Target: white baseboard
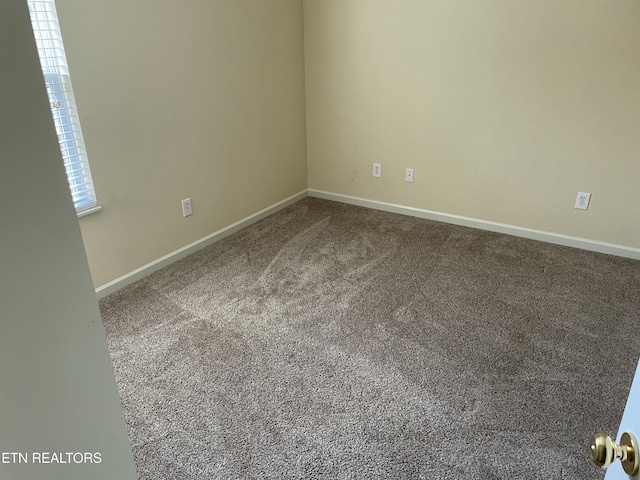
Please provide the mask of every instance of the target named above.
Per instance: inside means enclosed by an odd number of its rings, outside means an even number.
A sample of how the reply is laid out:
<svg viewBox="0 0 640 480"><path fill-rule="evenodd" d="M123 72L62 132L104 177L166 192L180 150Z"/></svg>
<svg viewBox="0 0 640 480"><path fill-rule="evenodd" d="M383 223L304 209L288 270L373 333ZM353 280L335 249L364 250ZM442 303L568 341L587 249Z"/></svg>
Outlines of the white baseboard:
<svg viewBox="0 0 640 480"><path fill-rule="evenodd" d="M308 196L395 213L516 236L591 251L640 260L640 249L627 246L597 241L511 225L437 212L390 203L377 201L313 189L300 192L220 230L155 260L116 279L96 288L96 296L100 299L164 267L276 212Z"/></svg>
<svg viewBox="0 0 640 480"><path fill-rule="evenodd" d="M304 198L308 196L308 191L304 190L256 213L183 247L157 259L103 285L96 288L96 294L98 299L102 298L180 259L230 235L235 232L260 220Z"/></svg>
<svg viewBox="0 0 640 480"><path fill-rule="evenodd" d="M308 189L309 196L395 213L485 230L566 246L602 253L640 260L640 249L622 245L602 242L544 231L525 228L511 225L437 212L411 207L322 191L313 189Z"/></svg>

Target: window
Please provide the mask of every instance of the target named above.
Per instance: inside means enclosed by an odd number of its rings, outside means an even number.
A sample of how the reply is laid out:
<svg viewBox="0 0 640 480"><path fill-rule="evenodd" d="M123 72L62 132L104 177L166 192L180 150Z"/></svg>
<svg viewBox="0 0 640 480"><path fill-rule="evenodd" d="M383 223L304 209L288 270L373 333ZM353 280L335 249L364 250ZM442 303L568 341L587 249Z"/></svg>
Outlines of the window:
<svg viewBox="0 0 640 480"><path fill-rule="evenodd" d="M81 216L99 210L97 203L79 119L72 88L55 6L54 0L27 0L35 38L52 113L76 212Z"/></svg>

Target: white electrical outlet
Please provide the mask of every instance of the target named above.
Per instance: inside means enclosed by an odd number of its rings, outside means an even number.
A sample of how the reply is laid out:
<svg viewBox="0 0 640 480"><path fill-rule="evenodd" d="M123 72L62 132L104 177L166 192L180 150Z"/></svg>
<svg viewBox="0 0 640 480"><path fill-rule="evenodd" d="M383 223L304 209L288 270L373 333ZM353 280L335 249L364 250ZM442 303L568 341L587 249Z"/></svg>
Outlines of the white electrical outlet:
<svg viewBox="0 0 640 480"><path fill-rule="evenodd" d="M406 169L405 180L406 182L413 183L414 179L414 170L409 168Z"/></svg>
<svg viewBox="0 0 640 480"><path fill-rule="evenodd" d="M373 177L381 177L381 164L379 163L373 163Z"/></svg>
<svg viewBox="0 0 640 480"><path fill-rule="evenodd" d="M182 200L182 207L183 217L186 217L192 215L192 211L191 198L187 198Z"/></svg>
<svg viewBox="0 0 640 480"><path fill-rule="evenodd" d="M589 205L590 199L591 194L589 193L582 192L578 192L574 208L578 209L587 210Z"/></svg>

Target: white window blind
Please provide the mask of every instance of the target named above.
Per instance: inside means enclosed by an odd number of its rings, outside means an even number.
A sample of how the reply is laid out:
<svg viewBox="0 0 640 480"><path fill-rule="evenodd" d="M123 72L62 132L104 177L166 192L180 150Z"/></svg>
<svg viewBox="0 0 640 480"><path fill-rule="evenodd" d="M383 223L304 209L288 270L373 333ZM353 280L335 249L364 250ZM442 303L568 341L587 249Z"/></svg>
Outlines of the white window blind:
<svg viewBox="0 0 640 480"><path fill-rule="evenodd" d="M79 215L95 210L97 205L90 169L71 83L54 0L27 0L32 24L48 96L74 204Z"/></svg>

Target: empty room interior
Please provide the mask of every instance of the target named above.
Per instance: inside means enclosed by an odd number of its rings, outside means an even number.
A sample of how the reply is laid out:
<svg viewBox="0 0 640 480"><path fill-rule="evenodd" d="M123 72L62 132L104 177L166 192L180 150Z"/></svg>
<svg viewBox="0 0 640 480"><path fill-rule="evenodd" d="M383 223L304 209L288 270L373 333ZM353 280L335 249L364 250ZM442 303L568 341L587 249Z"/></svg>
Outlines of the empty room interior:
<svg viewBox="0 0 640 480"><path fill-rule="evenodd" d="M108 2L54 1L98 206L87 215L74 209L26 2L15 0L0 5L0 83L7 114L0 122L0 240L0 478L185 479L221 478L502 479L602 479L606 473L590 459L590 435L602 431L616 438L640 354L640 3L635 0L482 0L115 0ZM68 461L54 462L44 452L63 452Z"/></svg>

